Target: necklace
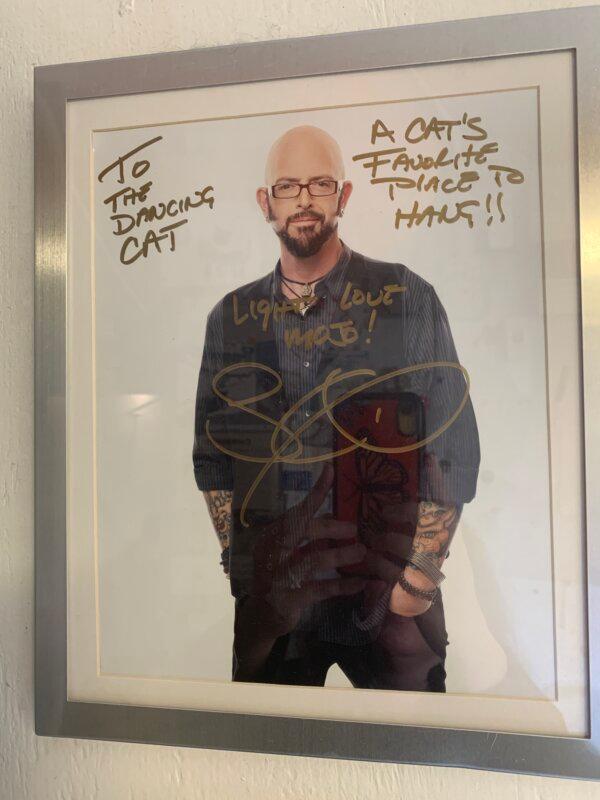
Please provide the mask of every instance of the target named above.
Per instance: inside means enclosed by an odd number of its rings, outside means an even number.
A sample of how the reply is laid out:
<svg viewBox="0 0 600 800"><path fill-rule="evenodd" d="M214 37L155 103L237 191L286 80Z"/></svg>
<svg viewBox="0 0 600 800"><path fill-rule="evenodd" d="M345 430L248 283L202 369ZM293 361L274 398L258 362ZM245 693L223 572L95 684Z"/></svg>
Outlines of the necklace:
<svg viewBox="0 0 600 800"><path fill-rule="evenodd" d="M311 281L300 281L286 277L282 276L287 282L292 283L306 285L312 284L318 282L321 278L314 279Z"/></svg>
<svg viewBox="0 0 600 800"><path fill-rule="evenodd" d="M282 282L286 285L301 302L298 309L302 316L304 317L308 309L312 304L316 296L312 290L312 284L316 283L319 279L305 283L300 281L292 281L295 283L304 285L299 295L289 283L287 279L280 275Z"/></svg>
<svg viewBox="0 0 600 800"><path fill-rule="evenodd" d="M294 283L299 284L302 288L302 297L310 297L312 294L312 287L313 283L317 283L319 281L324 277L322 274L320 278L316 278L311 281L297 281L292 278L286 278L282 271L280 273L281 277L284 282L288 285L288 289L291 289L292 293L294 291L289 284Z"/></svg>
<svg viewBox="0 0 600 800"><path fill-rule="evenodd" d="M280 273L282 278L290 290L293 291L295 290L288 284L293 283L299 285L303 287L301 291L301 296L309 298L313 296L312 285L317 283L322 278L317 278L311 281L300 281L293 279L285 277ZM298 296L296 292L293 292Z"/></svg>

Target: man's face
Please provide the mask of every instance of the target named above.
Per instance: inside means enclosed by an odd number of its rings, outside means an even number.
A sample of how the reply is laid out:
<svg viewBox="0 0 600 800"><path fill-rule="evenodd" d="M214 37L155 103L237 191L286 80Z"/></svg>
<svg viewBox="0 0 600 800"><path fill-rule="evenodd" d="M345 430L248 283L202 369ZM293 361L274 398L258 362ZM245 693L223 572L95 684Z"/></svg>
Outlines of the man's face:
<svg viewBox="0 0 600 800"><path fill-rule="evenodd" d="M267 168L268 186L259 190L257 196L258 202L277 235L291 254L300 258L306 258L316 254L337 229L338 217L351 191L351 183L343 181L340 159L327 140L309 132L306 136L301 133L288 139L271 153ZM296 198L273 197L272 188L276 184L293 183L305 184L325 180L337 182L337 192L326 196L311 196L307 187L303 188Z"/></svg>
<svg viewBox="0 0 600 800"><path fill-rule="evenodd" d="M305 258L316 254L337 228L337 220L340 209L340 188L334 195L323 197L311 197L305 187L298 198L286 200L267 196L268 218L275 232L291 254L300 258ZM323 176L307 176L301 183L317 180Z"/></svg>

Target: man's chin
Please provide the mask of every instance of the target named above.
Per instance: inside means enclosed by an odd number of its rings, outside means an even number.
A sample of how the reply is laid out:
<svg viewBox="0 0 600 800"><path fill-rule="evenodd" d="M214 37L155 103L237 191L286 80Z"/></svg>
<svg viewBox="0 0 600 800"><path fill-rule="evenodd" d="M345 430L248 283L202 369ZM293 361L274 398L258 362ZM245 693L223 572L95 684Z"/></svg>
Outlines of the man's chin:
<svg viewBox="0 0 600 800"><path fill-rule="evenodd" d="M307 258L316 255L334 232L334 228L328 226L322 228L317 232L313 230L302 231L295 235L291 235L286 231L282 231L278 233L280 239L291 254L298 258Z"/></svg>
<svg viewBox="0 0 600 800"><path fill-rule="evenodd" d="M316 255L320 250L325 242L318 238L309 238L311 239L290 237L286 239L283 239L283 243L291 254L299 258L307 258Z"/></svg>

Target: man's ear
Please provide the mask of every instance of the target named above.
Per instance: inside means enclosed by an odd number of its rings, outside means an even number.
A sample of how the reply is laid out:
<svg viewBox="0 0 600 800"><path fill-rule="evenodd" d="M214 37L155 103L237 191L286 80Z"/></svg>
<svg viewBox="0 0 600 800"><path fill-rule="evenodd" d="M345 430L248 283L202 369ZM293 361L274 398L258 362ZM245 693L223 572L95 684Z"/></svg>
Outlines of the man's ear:
<svg viewBox="0 0 600 800"><path fill-rule="evenodd" d="M259 187L256 192L256 199L262 213L267 221L269 217L268 194L268 190L264 187Z"/></svg>
<svg viewBox="0 0 600 800"><path fill-rule="evenodd" d="M353 190L353 185L351 181L344 181L340 194L339 207L341 212L344 210L347 203Z"/></svg>

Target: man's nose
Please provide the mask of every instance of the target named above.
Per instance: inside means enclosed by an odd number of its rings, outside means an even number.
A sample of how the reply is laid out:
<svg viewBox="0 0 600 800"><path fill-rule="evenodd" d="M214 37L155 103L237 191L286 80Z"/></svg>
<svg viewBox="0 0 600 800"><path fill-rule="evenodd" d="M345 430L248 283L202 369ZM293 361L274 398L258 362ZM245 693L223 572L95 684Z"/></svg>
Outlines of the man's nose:
<svg viewBox="0 0 600 800"><path fill-rule="evenodd" d="M312 198L308 190L308 187L302 187L299 194L297 199L298 205L305 207L310 206L312 202Z"/></svg>

